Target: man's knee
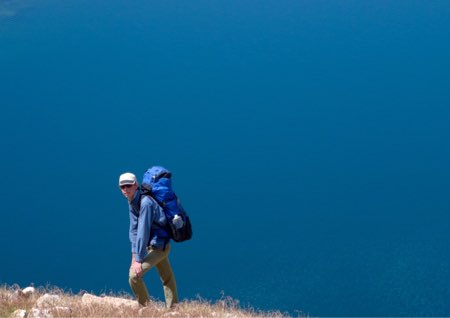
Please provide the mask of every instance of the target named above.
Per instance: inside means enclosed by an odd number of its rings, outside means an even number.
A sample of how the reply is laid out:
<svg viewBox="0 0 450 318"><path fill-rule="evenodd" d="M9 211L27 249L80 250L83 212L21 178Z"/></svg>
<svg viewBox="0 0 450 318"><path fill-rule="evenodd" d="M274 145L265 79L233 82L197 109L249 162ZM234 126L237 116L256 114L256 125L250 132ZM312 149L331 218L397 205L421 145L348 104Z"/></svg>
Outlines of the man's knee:
<svg viewBox="0 0 450 318"><path fill-rule="evenodd" d="M174 277L173 272L169 271L171 272L166 272L165 275L161 276L160 274L160 279L163 285L167 285L171 284L174 280Z"/></svg>
<svg viewBox="0 0 450 318"><path fill-rule="evenodd" d="M141 279L141 278L136 275L136 273L130 271L129 276L129 284L132 286L138 283Z"/></svg>

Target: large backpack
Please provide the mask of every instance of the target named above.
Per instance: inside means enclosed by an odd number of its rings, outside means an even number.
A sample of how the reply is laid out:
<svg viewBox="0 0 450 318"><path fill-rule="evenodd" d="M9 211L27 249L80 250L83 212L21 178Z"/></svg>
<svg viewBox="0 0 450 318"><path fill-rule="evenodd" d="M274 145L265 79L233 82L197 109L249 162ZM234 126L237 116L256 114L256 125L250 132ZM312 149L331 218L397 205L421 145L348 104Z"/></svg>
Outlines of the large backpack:
<svg viewBox="0 0 450 318"><path fill-rule="evenodd" d="M167 230L171 238L176 242L182 242L191 239L192 235L192 228L189 216L183 208L172 188L171 179L171 172L160 166L153 166L144 173L143 180L141 186L141 194L151 196L162 208L165 214L167 221ZM180 228L176 226L177 222L173 223L174 219L177 215L182 218L183 224Z"/></svg>

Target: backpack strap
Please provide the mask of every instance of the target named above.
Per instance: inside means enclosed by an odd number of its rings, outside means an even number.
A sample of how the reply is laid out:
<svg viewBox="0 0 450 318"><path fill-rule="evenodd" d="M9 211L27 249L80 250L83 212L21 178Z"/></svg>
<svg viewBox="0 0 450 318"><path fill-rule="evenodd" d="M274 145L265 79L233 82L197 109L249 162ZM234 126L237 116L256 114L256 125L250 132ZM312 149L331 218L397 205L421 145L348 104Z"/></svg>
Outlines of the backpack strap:
<svg viewBox="0 0 450 318"><path fill-rule="evenodd" d="M165 250L166 245L170 239L170 229L168 223L167 217L165 217L166 221L166 223L164 224L160 224L159 222L155 223L158 225L159 229L155 229L157 230L156 234L161 233L160 230L164 231L164 234L167 234L162 237L162 238L166 238L166 236L169 240L166 242L164 242L164 246L163 250ZM139 210L140 210L142 199L146 196L148 197L156 203L157 203L160 208L163 209L163 208L156 198L151 193L143 193L141 190L141 197L138 204ZM163 210L164 216L165 214Z"/></svg>

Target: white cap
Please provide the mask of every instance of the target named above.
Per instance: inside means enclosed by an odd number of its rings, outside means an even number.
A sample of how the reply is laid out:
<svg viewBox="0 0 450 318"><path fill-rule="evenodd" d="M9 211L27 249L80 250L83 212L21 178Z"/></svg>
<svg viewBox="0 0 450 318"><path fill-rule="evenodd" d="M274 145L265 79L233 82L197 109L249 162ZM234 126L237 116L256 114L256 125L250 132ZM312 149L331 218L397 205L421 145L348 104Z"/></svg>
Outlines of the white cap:
<svg viewBox="0 0 450 318"><path fill-rule="evenodd" d="M131 184L131 185L136 184L136 176L132 173L123 173L125 174L121 174L119 178L119 186Z"/></svg>

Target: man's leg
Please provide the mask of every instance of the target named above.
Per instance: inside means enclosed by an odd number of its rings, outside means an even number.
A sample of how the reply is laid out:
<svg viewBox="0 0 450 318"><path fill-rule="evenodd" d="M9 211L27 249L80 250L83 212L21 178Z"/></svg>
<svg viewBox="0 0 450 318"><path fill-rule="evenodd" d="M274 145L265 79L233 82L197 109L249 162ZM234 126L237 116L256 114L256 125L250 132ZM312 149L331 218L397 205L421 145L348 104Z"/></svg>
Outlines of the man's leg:
<svg viewBox="0 0 450 318"><path fill-rule="evenodd" d="M129 282L130 286L138 301L141 305L145 306L149 299L149 294L143 279L146 272L166 258L170 250L170 246L168 249L167 246L165 251L150 249L142 264L142 274L138 277L135 272L132 268L130 268L129 275Z"/></svg>
<svg viewBox="0 0 450 318"><path fill-rule="evenodd" d="M138 277L135 272L134 269L130 268L129 275L129 283L132 290L136 297L138 302L142 305L145 306L147 302L149 299L149 295L145 284L143 280L143 273Z"/></svg>
<svg viewBox="0 0 450 318"><path fill-rule="evenodd" d="M163 287L165 297L166 307L171 308L174 304L178 303L178 297L175 277L172 270L169 260L168 256L163 259L156 265ZM170 245L166 245L166 249L168 253L170 250Z"/></svg>

